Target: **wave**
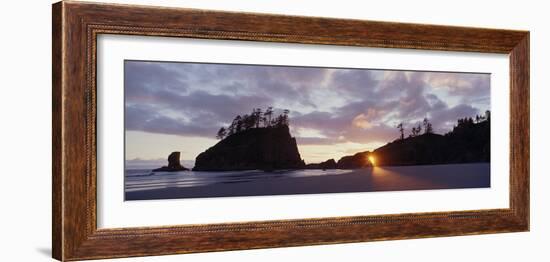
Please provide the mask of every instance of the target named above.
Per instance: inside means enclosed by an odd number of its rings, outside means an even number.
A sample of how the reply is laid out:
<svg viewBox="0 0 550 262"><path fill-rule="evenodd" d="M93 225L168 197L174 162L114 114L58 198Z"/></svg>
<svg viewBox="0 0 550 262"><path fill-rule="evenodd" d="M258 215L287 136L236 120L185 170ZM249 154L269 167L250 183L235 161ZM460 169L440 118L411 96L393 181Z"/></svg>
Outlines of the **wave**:
<svg viewBox="0 0 550 262"><path fill-rule="evenodd" d="M162 172L153 172L149 169L137 169L133 170L126 170L125 175L125 190L128 192L154 189L172 187L193 187L221 183L225 184L232 183L244 183L261 180L264 181L284 178L305 177L327 175L335 175L352 172L349 170L280 170L273 172L267 172L259 170L239 171L212 172L196 171Z"/></svg>

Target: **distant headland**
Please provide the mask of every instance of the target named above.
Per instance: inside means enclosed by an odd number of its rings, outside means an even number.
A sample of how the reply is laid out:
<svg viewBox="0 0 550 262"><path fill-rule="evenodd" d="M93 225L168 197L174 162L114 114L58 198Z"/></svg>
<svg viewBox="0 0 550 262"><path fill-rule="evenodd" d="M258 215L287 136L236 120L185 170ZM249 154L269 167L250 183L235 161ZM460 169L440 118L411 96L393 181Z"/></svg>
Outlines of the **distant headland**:
<svg viewBox="0 0 550 262"><path fill-rule="evenodd" d="M452 131L442 135L434 133L431 124L426 117L422 123L412 128L411 132L408 137L405 137L404 127L402 123L396 125L400 135L396 140L389 143L372 151L367 151L359 152L353 155L345 156L336 161L332 159L316 164L308 164L305 168L312 169L353 169L374 166L395 166L452 164L467 163L490 162L490 112L487 110L484 116L477 115L475 118L463 118L458 120Z"/></svg>
<svg viewBox="0 0 550 262"><path fill-rule="evenodd" d="M305 164L300 155L295 138L291 136L289 129L289 110L283 110L282 114L274 115L273 107L269 107L264 111L254 108L250 114L236 116L229 126L220 128L216 136L220 141L196 157L193 171L224 171L247 170L262 170L269 171L287 169L354 169L375 166L429 165L486 162L490 162L490 112L486 111L485 115L459 119L451 131L443 135L434 133L431 123L426 117L422 123L412 127L409 135L405 138L405 128L403 123L398 124L399 137L395 140L372 151L364 151L342 157L338 161L330 159L320 163ZM179 152L174 152L168 157L169 165L152 171L175 171L188 170L179 163Z"/></svg>

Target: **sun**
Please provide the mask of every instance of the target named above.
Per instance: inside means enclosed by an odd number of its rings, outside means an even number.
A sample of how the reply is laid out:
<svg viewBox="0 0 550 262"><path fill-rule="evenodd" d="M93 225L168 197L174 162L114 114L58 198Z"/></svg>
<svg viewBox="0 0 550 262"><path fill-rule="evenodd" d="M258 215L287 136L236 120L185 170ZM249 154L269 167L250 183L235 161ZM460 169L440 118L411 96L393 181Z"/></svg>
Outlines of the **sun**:
<svg viewBox="0 0 550 262"><path fill-rule="evenodd" d="M370 155L368 157L369 162L373 165L371 166L375 166L376 162L376 158L374 156Z"/></svg>

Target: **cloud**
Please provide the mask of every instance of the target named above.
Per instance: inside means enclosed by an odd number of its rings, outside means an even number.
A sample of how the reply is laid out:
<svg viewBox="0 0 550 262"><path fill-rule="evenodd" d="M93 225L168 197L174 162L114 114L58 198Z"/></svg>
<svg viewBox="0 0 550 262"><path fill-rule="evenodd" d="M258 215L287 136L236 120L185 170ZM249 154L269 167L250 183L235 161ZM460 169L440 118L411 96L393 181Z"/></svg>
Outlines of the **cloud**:
<svg viewBox="0 0 550 262"><path fill-rule="evenodd" d="M188 95L181 95L160 91L150 100L155 102L149 104L133 103L126 103L126 129L144 131L154 133L182 135L201 136L210 137L214 136L220 126L224 125L231 121L236 115L246 113L252 110L251 106L257 103L262 104L268 104L271 102L262 97L246 96L212 95L202 91L193 92Z"/></svg>
<svg viewBox="0 0 550 262"><path fill-rule="evenodd" d="M381 118L379 117L385 113L386 112L372 108L368 108L366 114L365 113L361 113L355 117L354 117L352 121L352 125L359 128L368 129L372 128L374 124L373 123L375 120Z"/></svg>
<svg viewBox="0 0 550 262"><path fill-rule="evenodd" d="M297 144L302 145L331 145L336 144L343 141L340 141L336 138L329 138L311 137L296 137L297 143Z"/></svg>
<svg viewBox="0 0 550 262"><path fill-rule="evenodd" d="M430 113L430 118L432 123L434 127L434 132L444 133L450 131L456 123L458 118L471 117L481 113L479 109L469 105L462 104L454 107L443 110L437 110Z"/></svg>
<svg viewBox="0 0 550 262"><path fill-rule="evenodd" d="M354 128L350 128L346 129L344 135L349 142L360 143L366 144L369 143L384 143L389 142L395 140L398 136L398 130L395 128L386 124L378 124L380 125L373 126L368 129Z"/></svg>
<svg viewBox="0 0 550 262"><path fill-rule="evenodd" d="M362 98L367 98L374 94L379 83L375 78L374 71L368 70L361 70L342 69L338 70L334 70L331 80L332 82L331 84L332 88L336 88L342 95L346 95L350 98L357 98L358 94Z"/></svg>
<svg viewBox="0 0 550 262"><path fill-rule="evenodd" d="M253 108L273 106L277 110L290 109L291 130L309 129L319 133L320 137L297 136L298 144L326 145L350 142L359 143L388 142L400 135L395 127L399 123L403 123L407 130L425 117L430 118L436 132L448 132L457 118L473 116L490 108L490 76L486 74L446 73L405 71L344 69L243 65L125 61L125 87L126 129L157 133L190 136L214 137L219 127L228 124L236 115L249 113Z"/></svg>
<svg viewBox="0 0 550 262"><path fill-rule="evenodd" d="M125 99L143 103L150 102L147 100L153 97L157 91L165 91L169 90L180 93L187 91L187 84L185 80L185 74L181 74L177 72L170 70L158 63L130 61L125 61L124 76Z"/></svg>
<svg viewBox="0 0 550 262"><path fill-rule="evenodd" d="M424 73L424 79L431 87L436 88L443 88L447 90L450 94L461 95L465 95L470 96L478 94L485 94L490 87L490 74L478 74L474 73L468 74L446 73Z"/></svg>

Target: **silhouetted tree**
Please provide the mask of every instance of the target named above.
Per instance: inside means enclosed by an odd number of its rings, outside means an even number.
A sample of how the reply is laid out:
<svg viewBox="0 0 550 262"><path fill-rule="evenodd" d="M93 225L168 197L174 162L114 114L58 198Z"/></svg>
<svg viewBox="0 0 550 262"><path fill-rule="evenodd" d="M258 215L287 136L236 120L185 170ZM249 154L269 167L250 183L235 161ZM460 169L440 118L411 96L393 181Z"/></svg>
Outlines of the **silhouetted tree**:
<svg viewBox="0 0 550 262"><path fill-rule="evenodd" d="M221 127L217 133L217 134L216 138L221 140L225 138L227 134L227 130L223 127Z"/></svg>
<svg viewBox="0 0 550 262"><path fill-rule="evenodd" d="M281 115L277 116L274 120L274 125L275 127L279 127L283 126L283 121L284 123L283 117L284 116Z"/></svg>
<svg viewBox="0 0 550 262"><path fill-rule="evenodd" d="M254 115L249 115L247 114L242 117L243 126L244 130L246 130L250 129L254 127L256 123Z"/></svg>
<svg viewBox="0 0 550 262"><path fill-rule="evenodd" d="M237 115L234 120L235 124L235 133L239 133L239 132L243 131L243 127L242 118L240 115Z"/></svg>
<svg viewBox="0 0 550 262"><path fill-rule="evenodd" d="M485 113L485 120L490 121L490 110L486 110Z"/></svg>
<svg viewBox="0 0 550 262"><path fill-rule="evenodd" d="M262 121L262 110L259 108L255 108L257 109L253 109L252 115L254 120L255 127L258 128L259 128Z"/></svg>
<svg viewBox="0 0 550 262"><path fill-rule="evenodd" d="M411 132L412 133L408 136L411 137L416 137L418 134L417 128L416 127L412 127Z"/></svg>
<svg viewBox="0 0 550 262"><path fill-rule="evenodd" d="M398 129L400 133L400 140L404 140L404 130L403 123L399 123L397 126Z"/></svg>
<svg viewBox="0 0 550 262"><path fill-rule="evenodd" d="M424 134L429 134L433 133L433 130L432 125L427 118L424 118L423 122L424 130Z"/></svg>
<svg viewBox="0 0 550 262"><path fill-rule="evenodd" d="M422 127L419 123L417 127L413 127L411 131L411 133L409 137L415 137L419 135L422 131Z"/></svg>
<svg viewBox="0 0 550 262"><path fill-rule="evenodd" d="M283 112L283 116L282 114L283 120L282 118L283 122L282 124L287 126L289 125L288 116L288 115L290 111L288 109L284 109Z"/></svg>
<svg viewBox="0 0 550 262"><path fill-rule="evenodd" d="M216 137L219 139L224 139L224 138L240 132L255 128L268 128L275 127L288 126L289 124L288 115L290 111L287 109L283 110L283 113L274 118L273 115L273 107L268 107L264 114L260 108L254 108L251 114L237 115L233 120L229 127L225 128L224 127L220 128Z"/></svg>
<svg viewBox="0 0 550 262"><path fill-rule="evenodd" d="M453 128L452 132L456 132L458 133L463 131L468 130L475 126L476 124L472 118L470 117L471 118L464 117L466 118L461 118L457 120L457 125L453 127ZM489 121L486 119L485 118L487 117L481 117L480 119L480 123L485 121Z"/></svg>
<svg viewBox="0 0 550 262"><path fill-rule="evenodd" d="M273 107L268 107L264 113L264 125L265 127L269 127L271 124L273 111Z"/></svg>
<svg viewBox="0 0 550 262"><path fill-rule="evenodd" d="M228 136L235 134L236 120L233 120L231 124L229 125L227 135Z"/></svg>

